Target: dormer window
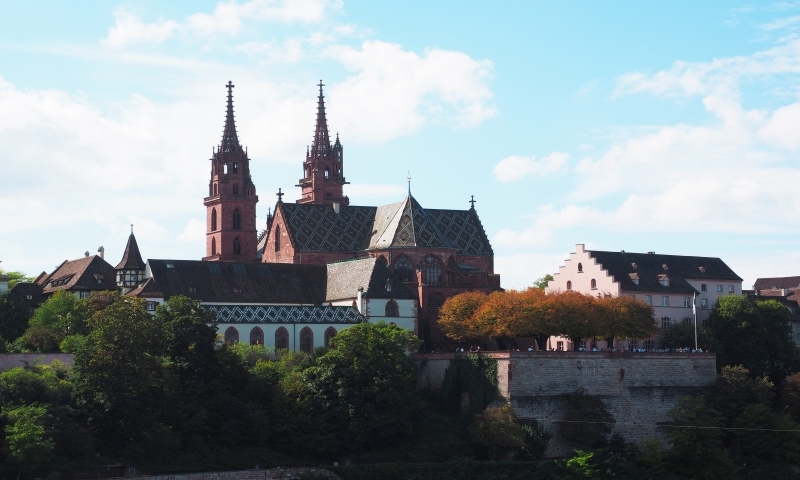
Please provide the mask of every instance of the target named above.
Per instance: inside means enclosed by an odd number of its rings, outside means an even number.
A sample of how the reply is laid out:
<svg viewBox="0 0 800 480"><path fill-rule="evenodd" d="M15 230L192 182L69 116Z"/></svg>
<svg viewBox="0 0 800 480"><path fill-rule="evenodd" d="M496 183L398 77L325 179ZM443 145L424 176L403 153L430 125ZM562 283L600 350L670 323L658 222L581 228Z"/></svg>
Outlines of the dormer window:
<svg viewBox="0 0 800 480"><path fill-rule="evenodd" d="M635 285L639 285L639 277L638 273L630 273L629 276L631 280Z"/></svg>
<svg viewBox="0 0 800 480"><path fill-rule="evenodd" d="M385 285L385 289L387 292L391 292L392 290L391 280L390 279L386 279Z"/></svg>
<svg viewBox="0 0 800 480"><path fill-rule="evenodd" d="M667 271L668 269L668 265L666 264L662 264L662 266L663 270Z"/></svg>
<svg viewBox="0 0 800 480"><path fill-rule="evenodd" d="M634 262L632 262L631 265L632 269L636 270L638 267L638 265Z"/></svg>
<svg viewBox="0 0 800 480"><path fill-rule="evenodd" d="M581 273L583 272L583 268L582 263L578 263L578 272Z"/></svg>
<svg viewBox="0 0 800 480"><path fill-rule="evenodd" d="M197 291L196 287L190 286L189 288L188 286L188 291L191 293L196 293Z"/></svg>
<svg viewBox="0 0 800 480"><path fill-rule="evenodd" d="M669 279L667 275L659 275L659 282L661 285L666 287L670 285L670 283Z"/></svg>
<svg viewBox="0 0 800 480"><path fill-rule="evenodd" d="M705 267L703 266L701 266L700 265L699 270L701 273L705 273Z"/></svg>

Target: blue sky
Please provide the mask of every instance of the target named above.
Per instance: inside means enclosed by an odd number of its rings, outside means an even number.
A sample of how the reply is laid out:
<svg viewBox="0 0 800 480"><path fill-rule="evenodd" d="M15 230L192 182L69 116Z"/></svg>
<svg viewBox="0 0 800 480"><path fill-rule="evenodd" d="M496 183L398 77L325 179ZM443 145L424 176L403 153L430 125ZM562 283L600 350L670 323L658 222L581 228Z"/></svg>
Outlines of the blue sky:
<svg viewBox="0 0 800 480"><path fill-rule="evenodd" d="M430 208L466 208L471 194L495 249L497 270L505 287L520 288L557 269L577 242L595 249L720 256L750 285L759 276L798 275L800 183L800 2L738 4L730 2L361 2L326 0L241 0L237 2L7 2L0 5L0 101L0 226L0 267L35 274L103 245L112 264L119 260L131 222L145 258L200 258L204 253L204 206L210 153L221 137L226 81L233 80L239 136L250 152L261 225L279 187L295 200L302 159L313 132L317 81L324 79L331 132L339 132L345 148L346 191L353 204L372 205L396 201L404 195L409 170L416 199Z"/></svg>

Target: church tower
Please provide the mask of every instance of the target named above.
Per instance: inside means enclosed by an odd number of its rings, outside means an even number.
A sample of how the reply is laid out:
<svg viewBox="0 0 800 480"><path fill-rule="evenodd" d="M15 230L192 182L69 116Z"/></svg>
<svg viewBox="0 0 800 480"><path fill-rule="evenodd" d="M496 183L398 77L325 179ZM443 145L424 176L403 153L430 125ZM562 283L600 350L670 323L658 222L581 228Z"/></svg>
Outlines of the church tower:
<svg viewBox="0 0 800 480"><path fill-rule="evenodd" d="M247 152L239 143L235 125L232 94L233 84L229 81L227 85L228 90L226 119L221 143L217 149L212 151L209 194L204 200L207 211L206 255L202 260L221 260L256 261L257 243L256 218L256 205L258 198L251 177Z"/></svg>
<svg viewBox="0 0 800 480"><path fill-rule="evenodd" d="M330 205L337 203L344 206L349 204L349 198L343 195L343 185L347 184L343 172L343 149L337 133L335 144L331 145L325 111L324 98L322 88L324 84L320 81L319 88L318 107L314 140L311 148L307 153L306 159L303 165L303 177L297 186L302 187L302 196L296 203L303 204L315 204Z"/></svg>

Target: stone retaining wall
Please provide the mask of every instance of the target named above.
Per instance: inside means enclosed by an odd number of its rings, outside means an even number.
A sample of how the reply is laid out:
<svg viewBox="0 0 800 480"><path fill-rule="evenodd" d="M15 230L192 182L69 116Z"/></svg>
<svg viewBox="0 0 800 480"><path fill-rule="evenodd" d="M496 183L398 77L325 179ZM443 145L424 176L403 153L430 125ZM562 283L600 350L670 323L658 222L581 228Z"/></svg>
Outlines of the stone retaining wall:
<svg viewBox="0 0 800 480"><path fill-rule="evenodd" d="M135 477L141 480L274 480L281 479L285 480L292 479L318 479L339 480L339 477L327 470L318 468L304 467L303 468L267 469L255 469L235 471L213 472L206 472L145 476Z"/></svg>
<svg viewBox="0 0 800 480"><path fill-rule="evenodd" d="M16 367L23 367L27 365L33 365L37 363L40 365L50 365L55 359L69 366L73 365L73 355L62 353L36 353L16 354L6 353L0 355L0 371L4 371Z"/></svg>

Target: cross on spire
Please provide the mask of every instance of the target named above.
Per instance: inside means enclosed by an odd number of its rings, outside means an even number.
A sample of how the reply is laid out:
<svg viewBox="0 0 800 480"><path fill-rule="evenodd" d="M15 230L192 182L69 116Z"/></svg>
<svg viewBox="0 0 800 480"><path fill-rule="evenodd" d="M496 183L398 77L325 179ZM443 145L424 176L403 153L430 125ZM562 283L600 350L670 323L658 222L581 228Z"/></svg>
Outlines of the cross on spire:
<svg viewBox="0 0 800 480"><path fill-rule="evenodd" d="M227 102L226 117L222 141L218 151L223 153L230 152L235 152L242 153L243 150L239 143L238 136L236 130L234 116L232 91L235 85L230 81L225 85L228 91Z"/></svg>
<svg viewBox="0 0 800 480"><path fill-rule="evenodd" d="M277 191L276 195L278 198L278 202L282 202L282 196L286 194L282 193L281 188L279 188L278 193Z"/></svg>
<svg viewBox="0 0 800 480"><path fill-rule="evenodd" d="M320 83L316 85L319 87L318 108L314 138L310 152L312 157L328 155L331 146L330 144L329 133L325 111L324 98L322 87L325 86L320 79Z"/></svg>
<svg viewBox="0 0 800 480"><path fill-rule="evenodd" d="M320 78L320 83L316 85L319 87L320 91L320 95L322 95L322 87L326 85L324 84L323 84L321 79Z"/></svg>
<svg viewBox="0 0 800 480"><path fill-rule="evenodd" d="M474 199L474 195L471 195L471 200L469 202L471 205L471 209L474 209L474 204L477 202Z"/></svg>
<svg viewBox="0 0 800 480"><path fill-rule="evenodd" d="M407 179L408 183L408 194L410 197L411 193L411 188L410 190L411 180L410 171L408 171Z"/></svg>

